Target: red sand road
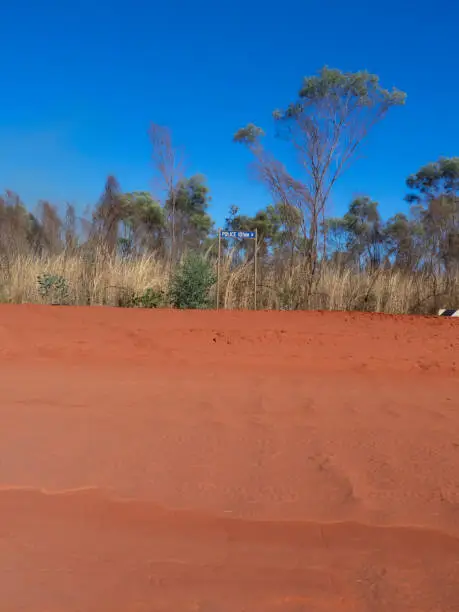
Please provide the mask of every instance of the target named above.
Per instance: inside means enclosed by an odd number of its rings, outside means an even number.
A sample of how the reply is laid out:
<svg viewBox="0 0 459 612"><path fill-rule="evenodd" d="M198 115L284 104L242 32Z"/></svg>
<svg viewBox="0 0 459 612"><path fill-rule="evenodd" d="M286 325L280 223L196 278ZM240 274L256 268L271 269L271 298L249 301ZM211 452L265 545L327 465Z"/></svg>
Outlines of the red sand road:
<svg viewBox="0 0 459 612"><path fill-rule="evenodd" d="M339 611L459 611L459 321L340 313L275 313L134 311L99 308L61 308L29 306L0 306L0 612L132 612Z"/></svg>

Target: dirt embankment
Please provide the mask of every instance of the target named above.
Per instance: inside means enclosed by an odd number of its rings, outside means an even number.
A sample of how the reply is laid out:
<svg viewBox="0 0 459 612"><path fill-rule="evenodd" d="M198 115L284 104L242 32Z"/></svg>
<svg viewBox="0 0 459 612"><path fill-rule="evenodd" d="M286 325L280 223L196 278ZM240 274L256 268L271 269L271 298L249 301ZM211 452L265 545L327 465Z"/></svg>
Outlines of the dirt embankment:
<svg viewBox="0 0 459 612"><path fill-rule="evenodd" d="M458 321L343 313L144 312L99 308L59 308L28 306L1 306L0 313L0 587L2 612L253 611L450 611L459 609L459 331Z"/></svg>

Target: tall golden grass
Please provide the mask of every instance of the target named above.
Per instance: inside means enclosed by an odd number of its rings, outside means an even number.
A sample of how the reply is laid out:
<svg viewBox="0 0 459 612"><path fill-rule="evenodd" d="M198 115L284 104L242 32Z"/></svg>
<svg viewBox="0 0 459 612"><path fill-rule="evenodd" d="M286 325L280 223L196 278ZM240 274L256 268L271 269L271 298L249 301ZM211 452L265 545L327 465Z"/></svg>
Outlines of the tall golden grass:
<svg viewBox="0 0 459 612"><path fill-rule="evenodd" d="M110 256L102 250L96 250L89 255L80 253L38 256L19 254L0 259L0 301L14 303L39 303L47 300L40 295L37 279L40 274L61 275L68 283L68 303L78 305L102 305L121 306L127 304L126 295L141 295L148 287L167 293L170 271L167 263L153 256L145 256L132 259ZM430 314L442 307L459 307L459 280L420 273L408 274L393 270L359 273L325 264L322 268L307 306L311 309L336 310L360 310L396 314L409 313ZM257 301L259 309L293 309L304 307L301 297L302 273L300 266L291 268L262 264L259 270L257 289ZM230 265L231 253L222 259L220 278L220 306L229 309L251 309L254 303L253 265L250 261L235 267Z"/></svg>

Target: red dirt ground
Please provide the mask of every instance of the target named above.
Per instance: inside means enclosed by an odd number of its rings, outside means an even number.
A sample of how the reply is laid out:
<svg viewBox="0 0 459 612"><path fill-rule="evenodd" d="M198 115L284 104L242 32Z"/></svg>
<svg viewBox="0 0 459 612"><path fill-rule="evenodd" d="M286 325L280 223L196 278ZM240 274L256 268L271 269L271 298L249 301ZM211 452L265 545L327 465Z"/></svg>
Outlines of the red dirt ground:
<svg viewBox="0 0 459 612"><path fill-rule="evenodd" d="M445 612L459 609L459 321L342 313L277 313L133 311L119 309L0 306L0 608L2 612L210 612L331 611Z"/></svg>

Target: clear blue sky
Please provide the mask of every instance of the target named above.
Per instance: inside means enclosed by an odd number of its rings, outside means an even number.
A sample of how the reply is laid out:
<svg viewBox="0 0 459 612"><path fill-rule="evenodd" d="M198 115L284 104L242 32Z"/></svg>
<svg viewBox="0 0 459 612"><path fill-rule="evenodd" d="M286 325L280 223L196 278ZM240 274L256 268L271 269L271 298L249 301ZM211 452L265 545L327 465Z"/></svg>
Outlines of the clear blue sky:
<svg viewBox="0 0 459 612"><path fill-rule="evenodd" d="M249 213L271 202L268 194L248 174L249 153L231 142L233 132L251 120L267 129L272 128L271 111L293 100L304 76L314 73L325 64L345 70L367 69L378 74L384 87L396 86L408 92L407 107L395 110L376 128L351 170L344 176L333 197L333 212L341 214L354 194L367 193L380 202L384 217L403 207L406 176L439 156L459 155L458 68L457 29L459 21L459 4L453 0L441 2L389 0L383 3L334 0L291 0L285 3L250 0L226 2L203 0L172 2L81 0L72 3L61 0L5 0L0 7L2 38L0 117L0 188L14 189L31 208L40 197L59 204L69 200L81 209L97 200L108 173L116 174L124 190L151 189L153 173L147 132L150 121L169 125L176 141L186 152L188 174L199 172L206 175L213 196L212 213L219 223L233 202Z"/></svg>

